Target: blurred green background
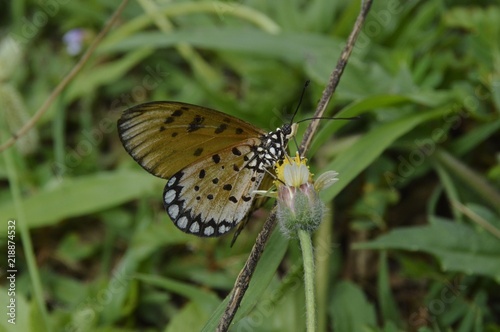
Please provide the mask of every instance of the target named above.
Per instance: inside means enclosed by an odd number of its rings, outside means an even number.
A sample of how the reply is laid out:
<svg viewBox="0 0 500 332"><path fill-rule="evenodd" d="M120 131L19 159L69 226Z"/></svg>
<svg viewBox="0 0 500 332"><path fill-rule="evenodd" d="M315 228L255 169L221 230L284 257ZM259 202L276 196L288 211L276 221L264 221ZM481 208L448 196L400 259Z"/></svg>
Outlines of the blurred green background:
<svg viewBox="0 0 500 332"><path fill-rule="evenodd" d="M176 100L218 109L270 131L285 122L296 107L304 81L312 80L297 119L311 116L358 13L358 1L168 1L132 0L81 72L60 95L37 125L12 148L0 153L0 251L2 263L7 261L9 239L16 242L16 326L8 323L8 265L1 264L1 331L198 331L204 327L210 331L266 217L268 209L258 210L234 246L230 248L231 235L213 240L186 235L172 225L162 207L162 188L166 182L143 171L123 149L116 133L116 121L125 108L150 100ZM315 237L319 331L500 331L500 129L500 8L495 1L375 1L327 114L362 117L355 121L323 121L307 156L315 175L331 169L340 172L340 181L321 194L330 212ZM119 3L115 1L50 0L43 2L26 0L1 3L0 67L1 143L5 141L34 114L95 38ZM305 323L301 260L298 242L274 233L233 326L234 331L304 331ZM8 239L8 220L16 220L16 237ZM23 229L29 230L31 242L22 237Z"/></svg>

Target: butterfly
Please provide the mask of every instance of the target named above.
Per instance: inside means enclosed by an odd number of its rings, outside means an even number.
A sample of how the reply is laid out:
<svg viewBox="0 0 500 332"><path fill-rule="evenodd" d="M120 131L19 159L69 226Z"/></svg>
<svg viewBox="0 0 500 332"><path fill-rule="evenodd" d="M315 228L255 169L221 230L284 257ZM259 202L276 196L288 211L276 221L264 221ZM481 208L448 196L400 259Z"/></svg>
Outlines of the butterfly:
<svg viewBox="0 0 500 332"><path fill-rule="evenodd" d="M296 134L297 123L285 124L274 131L267 132L240 119L212 109L180 102L163 101L144 103L125 110L118 122L118 132L123 146L136 162L151 174L168 180L163 191L163 201L164 207L171 220L181 231L203 237L212 237L224 234L240 224L233 241L246 223L251 212L265 200L261 197L256 197L256 191L270 189L273 179L272 174L275 164L284 158L288 141Z"/></svg>

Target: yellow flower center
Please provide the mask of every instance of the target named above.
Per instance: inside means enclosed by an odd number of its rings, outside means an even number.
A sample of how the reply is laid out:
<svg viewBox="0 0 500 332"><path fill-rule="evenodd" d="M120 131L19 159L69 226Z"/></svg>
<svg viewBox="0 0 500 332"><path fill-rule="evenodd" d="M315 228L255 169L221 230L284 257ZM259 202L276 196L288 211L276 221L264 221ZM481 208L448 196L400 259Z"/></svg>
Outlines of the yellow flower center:
<svg viewBox="0 0 500 332"><path fill-rule="evenodd" d="M281 163L277 163L276 168L277 181L275 181L276 186L278 187L284 184L291 187L299 187L303 184L310 182L312 182L312 175L309 171L306 158L301 158L298 152L297 152L295 157L293 158L287 156Z"/></svg>

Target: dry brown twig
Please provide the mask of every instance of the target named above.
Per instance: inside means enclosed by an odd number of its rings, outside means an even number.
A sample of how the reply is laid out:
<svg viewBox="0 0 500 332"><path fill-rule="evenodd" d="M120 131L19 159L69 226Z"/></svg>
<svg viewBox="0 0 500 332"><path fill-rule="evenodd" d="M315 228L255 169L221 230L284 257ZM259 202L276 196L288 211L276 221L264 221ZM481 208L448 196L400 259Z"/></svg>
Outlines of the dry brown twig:
<svg viewBox="0 0 500 332"><path fill-rule="evenodd" d="M227 306L219 322L217 329L218 332L227 331L240 305L259 260L276 224L276 215L274 209L266 221L256 240L248 259L238 276L234 286ZM357 18L352 31L333 71L318 103L314 116L315 119L323 116L327 106L337 87L350 55L354 47L355 42L360 32L372 4L372 0L367 0L362 3L361 10ZM319 120L317 119L311 121L305 132L299 149L301 155L304 155L309 147L313 137L318 128Z"/></svg>

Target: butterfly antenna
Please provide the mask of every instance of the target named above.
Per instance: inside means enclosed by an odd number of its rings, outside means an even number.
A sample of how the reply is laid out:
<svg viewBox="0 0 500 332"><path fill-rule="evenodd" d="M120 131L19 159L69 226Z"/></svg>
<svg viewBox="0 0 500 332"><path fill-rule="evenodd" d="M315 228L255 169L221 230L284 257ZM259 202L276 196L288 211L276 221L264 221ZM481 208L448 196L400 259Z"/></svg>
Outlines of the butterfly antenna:
<svg viewBox="0 0 500 332"><path fill-rule="evenodd" d="M297 123L299 123L312 120L357 120L363 118L360 116L356 116L352 117L314 117L302 119L296 122Z"/></svg>
<svg viewBox="0 0 500 332"><path fill-rule="evenodd" d="M293 118L294 119L298 111L303 100L303 98L305 94L306 89L308 86L310 82L310 80L307 80L304 85L299 101L298 105L297 106L295 111L294 112L290 122L290 126L293 122Z"/></svg>

